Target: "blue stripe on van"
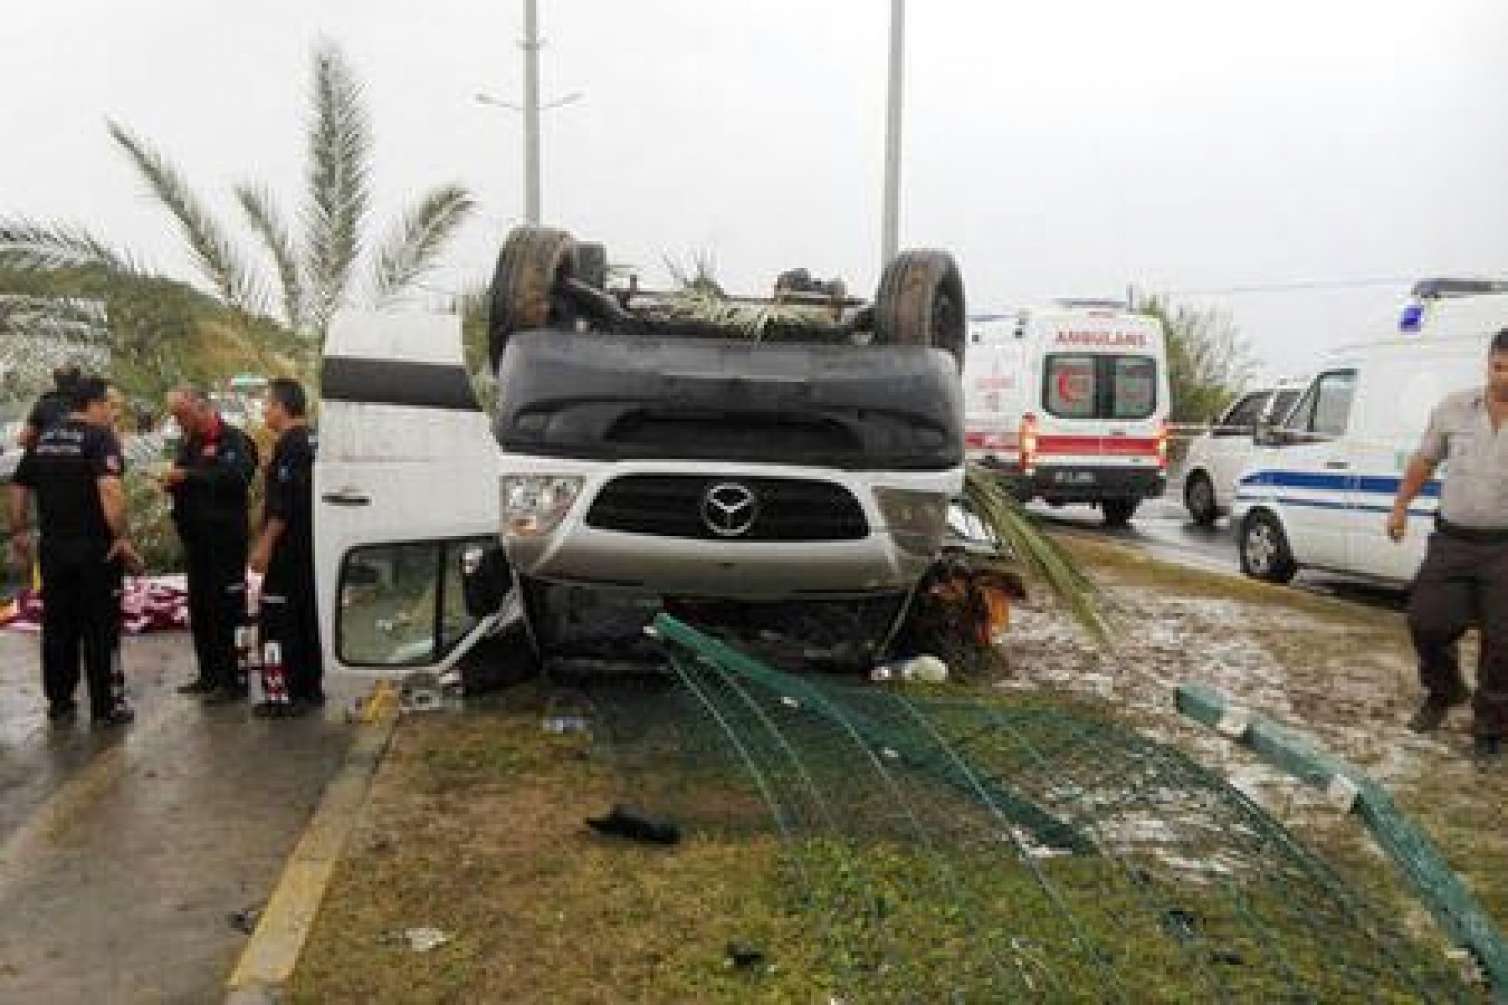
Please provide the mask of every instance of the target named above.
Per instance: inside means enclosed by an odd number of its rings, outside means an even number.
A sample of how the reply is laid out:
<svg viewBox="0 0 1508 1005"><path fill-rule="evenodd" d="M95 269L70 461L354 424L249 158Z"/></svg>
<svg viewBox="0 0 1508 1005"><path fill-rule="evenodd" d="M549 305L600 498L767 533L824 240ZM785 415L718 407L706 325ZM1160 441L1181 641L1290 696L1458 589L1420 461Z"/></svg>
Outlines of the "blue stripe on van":
<svg viewBox="0 0 1508 1005"><path fill-rule="evenodd" d="M1356 505L1319 499L1287 496L1268 496L1246 493L1238 493L1235 497L1236 501L1249 502L1274 502L1281 505L1329 510L1352 510L1384 514L1391 512L1391 506L1358 504ZM1438 511L1411 508L1408 514L1419 517L1435 517Z"/></svg>
<svg viewBox="0 0 1508 1005"><path fill-rule="evenodd" d="M1269 487L1358 492L1369 494L1395 495L1401 483L1401 478L1397 476L1354 476L1349 474L1264 470L1241 478L1239 484L1244 487ZM1430 480L1419 493L1422 498L1439 498L1441 490L1440 480Z"/></svg>

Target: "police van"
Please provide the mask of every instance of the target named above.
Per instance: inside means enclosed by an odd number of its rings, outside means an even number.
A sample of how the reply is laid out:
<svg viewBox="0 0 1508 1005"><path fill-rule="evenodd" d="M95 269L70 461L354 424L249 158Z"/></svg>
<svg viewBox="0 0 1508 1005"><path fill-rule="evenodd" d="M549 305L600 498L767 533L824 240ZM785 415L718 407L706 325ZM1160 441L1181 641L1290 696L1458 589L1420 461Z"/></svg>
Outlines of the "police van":
<svg viewBox="0 0 1508 1005"><path fill-rule="evenodd" d="M1508 324L1508 284L1455 280L1427 280L1416 285L1395 333L1387 339L1340 348L1329 355L1285 421L1258 431L1258 450L1237 479L1232 514L1242 569L1249 577L1287 583L1302 567L1338 572L1395 585L1410 583L1420 566L1439 503L1440 478L1430 481L1410 508L1408 533L1401 545L1389 541L1383 529L1405 469L1418 445L1432 409L1448 394L1485 385L1487 348L1492 334Z"/></svg>
<svg viewBox="0 0 1508 1005"><path fill-rule="evenodd" d="M1165 336L1158 319L1130 312L1122 302L1062 300L1044 307L971 317L969 347L964 368L965 428L968 457L998 471L1021 501L1039 498L1051 504L1086 503L1100 507L1108 525L1122 525L1129 521L1141 500L1162 495L1167 479L1167 419L1171 406Z"/></svg>

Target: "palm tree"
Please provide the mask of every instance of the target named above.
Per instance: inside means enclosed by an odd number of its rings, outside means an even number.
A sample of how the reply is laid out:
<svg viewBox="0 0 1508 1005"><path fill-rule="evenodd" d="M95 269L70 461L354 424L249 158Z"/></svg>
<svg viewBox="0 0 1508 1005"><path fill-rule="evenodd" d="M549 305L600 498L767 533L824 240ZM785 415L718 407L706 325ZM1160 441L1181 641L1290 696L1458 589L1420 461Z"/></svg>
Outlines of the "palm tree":
<svg viewBox="0 0 1508 1005"><path fill-rule="evenodd" d="M107 121L108 132L146 182L149 192L170 214L192 253L198 274L221 303L246 315L273 315L299 336L305 350L317 354L334 311L350 301L361 252L370 247L365 299L379 307L400 296L433 267L443 248L476 206L473 199L460 184L445 184L427 192L372 245L368 245L372 134L360 87L338 47L323 42L314 51L312 115L307 137L306 189L296 236L267 187L247 182L236 186L235 195L250 230L275 267L276 283L270 285L165 155L118 122ZM37 272L94 267L126 281L147 275L136 258L76 225L37 222L19 215L0 219L0 268Z"/></svg>

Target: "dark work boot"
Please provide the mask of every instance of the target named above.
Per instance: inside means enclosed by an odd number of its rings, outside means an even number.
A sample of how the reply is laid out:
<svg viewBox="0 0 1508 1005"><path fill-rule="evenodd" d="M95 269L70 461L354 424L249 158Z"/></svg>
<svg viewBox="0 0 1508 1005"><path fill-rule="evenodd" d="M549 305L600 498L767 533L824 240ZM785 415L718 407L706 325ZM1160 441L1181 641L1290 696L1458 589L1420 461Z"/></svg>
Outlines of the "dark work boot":
<svg viewBox="0 0 1508 1005"><path fill-rule="evenodd" d="M1416 733L1428 733L1436 731L1442 724L1450 708L1463 704L1469 699L1470 693L1464 689L1443 695L1429 694L1408 723L1409 728Z"/></svg>
<svg viewBox="0 0 1508 1005"><path fill-rule="evenodd" d="M190 682L178 687L177 692L181 694L207 694L215 690L214 685L204 678L200 677Z"/></svg>
<svg viewBox="0 0 1508 1005"><path fill-rule="evenodd" d="M1474 737L1473 752L1473 759L1479 766L1488 767L1503 763L1503 737L1496 735L1484 735L1480 734Z"/></svg>
<svg viewBox="0 0 1508 1005"><path fill-rule="evenodd" d="M73 719L77 713L77 704L73 701L69 700L50 704L47 713L48 721L57 722Z"/></svg>

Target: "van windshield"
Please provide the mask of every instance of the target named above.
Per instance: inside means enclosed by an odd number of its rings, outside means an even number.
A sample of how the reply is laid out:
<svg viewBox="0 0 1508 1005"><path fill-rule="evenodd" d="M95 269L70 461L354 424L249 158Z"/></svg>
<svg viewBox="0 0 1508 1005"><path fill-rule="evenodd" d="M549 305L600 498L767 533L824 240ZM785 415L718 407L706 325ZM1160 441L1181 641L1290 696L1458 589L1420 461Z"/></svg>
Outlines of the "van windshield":
<svg viewBox="0 0 1508 1005"><path fill-rule="evenodd" d="M1301 392L1299 389L1285 389L1276 392L1269 413L1270 420L1277 424L1281 424L1286 420Z"/></svg>
<svg viewBox="0 0 1508 1005"><path fill-rule="evenodd" d="M1087 354L1048 355L1044 369L1044 405L1049 414L1060 418L1136 420L1148 418L1155 412L1157 404L1157 363L1154 357L1137 355Z"/></svg>

